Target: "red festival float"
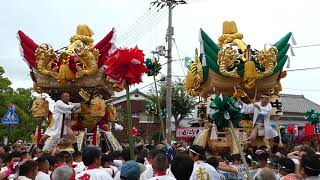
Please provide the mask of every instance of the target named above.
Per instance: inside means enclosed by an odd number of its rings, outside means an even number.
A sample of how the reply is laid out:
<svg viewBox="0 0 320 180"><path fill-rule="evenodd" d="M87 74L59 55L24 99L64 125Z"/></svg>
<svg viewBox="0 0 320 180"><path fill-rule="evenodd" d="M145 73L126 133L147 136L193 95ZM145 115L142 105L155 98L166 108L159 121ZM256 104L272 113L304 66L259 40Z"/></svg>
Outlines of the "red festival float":
<svg viewBox="0 0 320 180"><path fill-rule="evenodd" d="M111 104L105 104L105 100L109 99L114 93L124 90L125 81L110 70L117 69L117 71L126 72L128 77L132 71L138 71L134 67L137 61L144 58L142 51L136 48L130 49L117 49L114 44L115 38L115 29L112 29L102 40L95 44L92 37L95 33L85 24L77 26L76 34L70 38L70 43L68 46L55 50L48 43L37 44L22 31L18 31L18 38L20 42L22 56L30 68L30 75L34 83L33 90L40 94L46 93L55 101L59 100L62 93L67 92L70 96L70 102L82 102L78 111L72 113L70 125L73 131L77 135L78 149L82 147L87 132L93 132L93 144L98 145L100 142L98 137L105 140L103 144L108 148L114 150L118 150L122 148L109 130L111 122L115 121L116 115L116 110ZM34 101L32 109L33 116L37 118L41 122L45 121L47 128L51 128L56 121L49 110L48 102L41 96ZM61 133L61 136L57 138L50 137L44 145L43 149L49 151L57 146L61 149L73 151L72 146L73 142ZM120 66L124 58L131 65L129 70ZM37 140L36 145L40 140L40 127ZM133 81L137 81L137 77L134 77ZM146 72L142 68L141 73Z"/></svg>

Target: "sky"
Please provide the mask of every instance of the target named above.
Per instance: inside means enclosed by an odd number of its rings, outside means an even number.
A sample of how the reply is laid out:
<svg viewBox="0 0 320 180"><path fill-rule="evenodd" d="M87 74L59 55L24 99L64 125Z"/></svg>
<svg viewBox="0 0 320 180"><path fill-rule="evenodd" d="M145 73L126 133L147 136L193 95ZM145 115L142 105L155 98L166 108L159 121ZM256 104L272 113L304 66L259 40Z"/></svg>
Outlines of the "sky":
<svg viewBox="0 0 320 180"><path fill-rule="evenodd" d="M0 65L5 68L7 77L12 81L12 88L22 87L26 88L32 86L32 81L29 75L29 70L27 65L21 58L19 50L19 43L15 35L19 29L23 31L37 43L49 43L56 49L66 46L70 38L75 32L77 24L83 23L89 25L95 32L94 39L96 43L101 39L114 27L117 33L118 40L116 43L118 47L132 47L136 45L143 50L147 57L152 57L151 51L160 45L166 45L165 37L167 24L167 9L162 9L158 13L154 7L150 11L150 0L92 0L88 1L84 0L2 0L0 4L0 33L1 37L0 50ZM261 49L265 43L275 43L288 32L293 32L298 46L320 44L320 26L319 22L320 16L320 0L281 0L257 1L245 0L240 3L236 0L221 1L209 0L188 0L188 4L175 7L173 13L174 38L173 59L178 59L194 56L194 49L199 47L198 37L199 33L199 28L203 28L213 40L217 41L222 32L222 21L236 20L239 32L244 33L244 41L257 49ZM320 69L304 71L290 71L285 79L281 81L284 89L282 93L303 94L309 99L320 104ZM318 54L320 47L294 48L295 57L291 55L289 50L290 62L290 69L296 69L312 67L320 67L320 60ZM173 76L184 76L187 70L181 61L174 61L173 66ZM142 84L131 87L131 89L144 87L142 91L147 91L149 87L145 87L148 84L152 83L152 78L144 75ZM167 67L165 64L160 72L166 74ZM166 61L163 57L160 62L165 63Z"/></svg>

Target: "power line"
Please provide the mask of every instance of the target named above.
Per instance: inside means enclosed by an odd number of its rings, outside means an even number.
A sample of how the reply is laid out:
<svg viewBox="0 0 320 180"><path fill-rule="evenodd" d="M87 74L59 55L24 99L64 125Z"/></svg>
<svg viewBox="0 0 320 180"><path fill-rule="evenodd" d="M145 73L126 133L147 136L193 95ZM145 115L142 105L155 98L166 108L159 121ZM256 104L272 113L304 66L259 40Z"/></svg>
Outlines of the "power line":
<svg viewBox="0 0 320 180"><path fill-rule="evenodd" d="M125 44L130 45L137 41L142 37L140 36L146 35L144 34L148 31L163 18L167 11L163 10L157 15L156 15L154 19L152 19L148 22L145 25L141 26L140 30L137 31L133 34L127 39L122 42L122 44Z"/></svg>
<svg viewBox="0 0 320 180"><path fill-rule="evenodd" d="M158 15L161 8L156 10L157 9L151 9L154 7L150 7L146 13L141 17L140 16L139 20L132 25L131 28L129 28L125 34L121 36L120 40L119 38L119 43L123 44L124 41L126 41L126 39L131 38L134 33L139 32L144 29L141 28L148 24Z"/></svg>
<svg viewBox="0 0 320 180"><path fill-rule="evenodd" d="M140 32L145 30L145 27L149 25L155 21L155 20L159 18L159 14L160 14L158 11L154 13L142 23L137 25L136 28L137 26L137 28L130 31L127 36L123 38L123 39L120 43L120 44L124 44L130 41L135 38L136 38L136 37Z"/></svg>
<svg viewBox="0 0 320 180"><path fill-rule="evenodd" d="M180 60L180 64L183 71L183 74L186 75L182 61L181 56L180 58L180 53L175 39L173 37L173 41L175 45L179 60Z"/></svg>
<svg viewBox="0 0 320 180"><path fill-rule="evenodd" d="M320 91L320 89L305 89L291 88L284 88L282 89L292 90L305 91Z"/></svg>
<svg viewBox="0 0 320 180"><path fill-rule="evenodd" d="M294 69L290 69L284 70L290 72L296 71L300 71L311 70L320 69L320 67L309 67L307 68Z"/></svg>
<svg viewBox="0 0 320 180"><path fill-rule="evenodd" d="M305 45L297 46L292 46L292 48L301 48L314 47L320 47L320 43L316 43L318 44Z"/></svg>
<svg viewBox="0 0 320 180"><path fill-rule="evenodd" d="M138 26L139 28L139 24L143 22L144 20L145 22L145 18L149 16L148 15L152 12L151 10L151 6L136 22L131 25L125 33L120 36L119 41L120 43L123 39L127 38L127 37L130 33L131 32L137 28Z"/></svg>

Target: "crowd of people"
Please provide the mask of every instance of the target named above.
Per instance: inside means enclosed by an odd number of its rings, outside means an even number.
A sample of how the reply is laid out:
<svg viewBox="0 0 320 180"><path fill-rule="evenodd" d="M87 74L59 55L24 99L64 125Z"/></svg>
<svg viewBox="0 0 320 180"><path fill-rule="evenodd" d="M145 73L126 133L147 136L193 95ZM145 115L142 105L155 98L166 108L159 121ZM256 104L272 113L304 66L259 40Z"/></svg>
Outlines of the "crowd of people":
<svg viewBox="0 0 320 180"><path fill-rule="evenodd" d="M125 147L122 152L103 152L97 147L93 146L89 146L82 150L71 153L65 151L59 152L55 150L49 154L44 152L40 148L36 148L30 153L26 152L26 147L18 143L11 146L0 146L1 165L0 180L4 179L31 180L121 180L176 180L219 180L226 179L243 180L248 179L246 172L246 167L243 163L239 154L230 155L227 153L223 153L212 155L202 147L197 145L192 145L188 147L174 145L172 146L163 144L151 145L145 145L141 144L135 147L135 160L131 160L129 148ZM289 153L283 148L274 149L273 153L264 146L254 150L249 148L244 150L246 159L251 177L255 180L320 180L320 156L314 149L308 146L296 146L294 151Z"/></svg>

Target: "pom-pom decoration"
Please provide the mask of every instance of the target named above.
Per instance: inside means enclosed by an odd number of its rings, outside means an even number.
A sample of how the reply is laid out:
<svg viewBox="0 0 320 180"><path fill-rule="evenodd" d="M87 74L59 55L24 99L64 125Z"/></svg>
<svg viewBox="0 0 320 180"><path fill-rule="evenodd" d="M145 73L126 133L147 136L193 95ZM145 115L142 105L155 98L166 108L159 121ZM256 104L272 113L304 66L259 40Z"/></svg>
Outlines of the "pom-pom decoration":
<svg viewBox="0 0 320 180"><path fill-rule="evenodd" d="M136 137L138 133L138 131L136 127L133 127L132 129L132 133L133 137Z"/></svg>
<svg viewBox="0 0 320 180"><path fill-rule="evenodd" d="M309 138L314 135L314 126L309 123L308 122L305 126L305 134L307 138Z"/></svg>
<svg viewBox="0 0 320 180"><path fill-rule="evenodd" d="M312 125L316 125L316 124L320 123L320 113L319 113L314 110L310 110L312 111L308 111L306 114L306 120L312 124Z"/></svg>
<svg viewBox="0 0 320 180"><path fill-rule="evenodd" d="M150 101L146 104L146 113L150 115L157 115L158 109L157 111L157 106L154 102Z"/></svg>
<svg viewBox="0 0 320 180"><path fill-rule="evenodd" d="M161 68L161 64L160 64L158 59L156 58L152 58L154 59L147 58L145 62L145 64L148 70L147 75L150 76L155 76L160 72Z"/></svg>
<svg viewBox="0 0 320 180"><path fill-rule="evenodd" d="M144 64L144 55L142 51L136 47L129 49L125 48L121 49L117 49L110 57L111 58L106 61L105 73L107 77L108 75L111 79L119 84L131 85L136 84L142 82L142 74L147 72L148 70Z"/></svg>
<svg viewBox="0 0 320 180"><path fill-rule="evenodd" d="M224 128L228 126L228 120L230 120L234 126L237 126L240 121L243 117L243 115L241 112L241 108L240 108L238 103L234 98L234 97L225 96L219 95L221 96L216 96L213 100L210 105L210 108L214 109L215 111L212 116L218 128Z"/></svg>
<svg viewBox="0 0 320 180"><path fill-rule="evenodd" d="M295 131L295 129L293 125L288 125L287 130L288 135L289 134L293 134Z"/></svg>
<svg viewBox="0 0 320 180"><path fill-rule="evenodd" d="M146 108L146 113L150 115L158 116L157 104L156 105L153 101L149 101L148 103L147 101ZM164 109L161 109L160 112L160 118L164 119L166 117L166 113Z"/></svg>

